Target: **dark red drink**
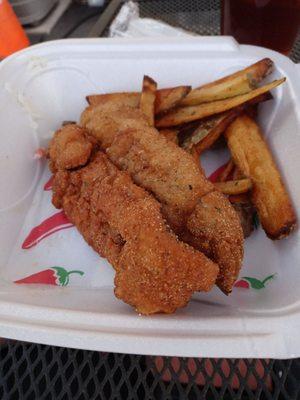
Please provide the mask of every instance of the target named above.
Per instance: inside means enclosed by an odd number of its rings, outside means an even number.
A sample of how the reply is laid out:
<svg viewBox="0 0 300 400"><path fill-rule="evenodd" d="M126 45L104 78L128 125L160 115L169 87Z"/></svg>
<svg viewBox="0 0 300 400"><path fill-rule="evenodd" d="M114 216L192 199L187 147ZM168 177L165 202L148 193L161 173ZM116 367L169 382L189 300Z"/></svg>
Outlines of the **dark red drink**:
<svg viewBox="0 0 300 400"><path fill-rule="evenodd" d="M276 50L286 54L290 52L299 30L300 22L300 0L223 0L222 19L222 34L234 36L239 43L258 45Z"/></svg>

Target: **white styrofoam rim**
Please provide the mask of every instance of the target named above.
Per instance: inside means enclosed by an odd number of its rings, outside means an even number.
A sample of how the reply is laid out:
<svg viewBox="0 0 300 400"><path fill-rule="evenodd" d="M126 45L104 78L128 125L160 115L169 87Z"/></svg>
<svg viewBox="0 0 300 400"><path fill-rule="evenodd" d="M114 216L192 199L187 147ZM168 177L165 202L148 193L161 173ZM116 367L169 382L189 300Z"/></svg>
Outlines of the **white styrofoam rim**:
<svg viewBox="0 0 300 400"><path fill-rule="evenodd" d="M300 355L300 338L299 331L300 325L299 310L297 306L290 315L268 316L268 322L272 321L278 330L277 332L254 332L246 328L244 334L223 334L216 332L216 335L198 330L196 334L184 335L179 333L171 338L167 334L155 335L150 331L148 335L136 329L134 334L116 329L106 327L104 322L107 317L104 313L99 317L102 321L96 329L92 329L88 324L74 325L76 317L81 313L76 311L71 312L74 318L73 322L62 323L61 313L65 310L60 310L0 300L0 336L9 338L54 345L102 351L123 352L138 354L155 355L213 357L254 357L292 358ZM33 53L37 50L55 47L55 50L66 45L99 44L126 52L126 44L136 45L138 47L143 43L143 51L165 49L166 43L173 50L181 50L184 42L185 50L192 49L203 50L217 52L222 42L222 51L233 52L239 50L239 45L232 38L220 37L202 37L187 39L144 39L69 39L43 43L21 51L5 59L0 66L0 70L16 58L27 53ZM288 58L270 50L251 46L240 46L253 54L257 51L260 55L281 57L286 62L292 63ZM33 316L38 308L51 313L53 317L52 321L38 320ZM226 324L244 324L243 318L226 317ZM243 351L238 354L234 351L236 341L243 343ZM250 315L246 316L253 322L262 323L261 319ZM299 354L295 354L288 351L291 347L299 349ZM292 329L290 325L294 318ZM8 310L14 310L10 314Z"/></svg>

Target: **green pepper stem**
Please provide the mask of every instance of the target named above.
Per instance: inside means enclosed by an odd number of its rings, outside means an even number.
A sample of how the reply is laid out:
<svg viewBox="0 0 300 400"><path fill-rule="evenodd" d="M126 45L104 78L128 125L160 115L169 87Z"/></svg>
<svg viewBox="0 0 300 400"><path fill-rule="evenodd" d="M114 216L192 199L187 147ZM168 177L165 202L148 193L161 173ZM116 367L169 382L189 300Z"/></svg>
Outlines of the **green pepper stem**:
<svg viewBox="0 0 300 400"><path fill-rule="evenodd" d="M75 273L81 275L81 276L84 275L84 272L79 270L72 270L67 272L67 276L69 276L71 274Z"/></svg>
<svg viewBox="0 0 300 400"><path fill-rule="evenodd" d="M266 277L266 278L261 282L265 285L266 282L274 278L275 274L273 274L271 275Z"/></svg>

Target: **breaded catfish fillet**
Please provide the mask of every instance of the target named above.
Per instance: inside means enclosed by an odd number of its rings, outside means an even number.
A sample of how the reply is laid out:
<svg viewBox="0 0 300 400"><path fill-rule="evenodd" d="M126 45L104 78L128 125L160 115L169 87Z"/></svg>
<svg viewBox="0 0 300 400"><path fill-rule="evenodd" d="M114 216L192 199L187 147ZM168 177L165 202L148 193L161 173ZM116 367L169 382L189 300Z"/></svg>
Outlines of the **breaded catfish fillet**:
<svg viewBox="0 0 300 400"><path fill-rule="evenodd" d="M92 143L86 139L86 131L74 124L70 124L63 127L62 129L55 132L52 142L49 149L49 156L52 163L52 169L56 170L59 169L69 169L84 165L89 158L92 150Z"/></svg>
<svg viewBox="0 0 300 400"><path fill-rule="evenodd" d="M187 231L190 237L185 241L207 254L212 260L218 260L220 269L219 275L216 283L221 289L226 294L230 293L240 270L242 259L244 238L241 231L232 231L238 217L236 212L230 204L225 196L217 191L213 191L201 197L193 212L187 222Z"/></svg>
<svg viewBox="0 0 300 400"><path fill-rule="evenodd" d="M105 149L109 157L120 169L128 171L136 183L154 194L159 201L170 218L174 214L178 214L178 225L184 225L185 217L192 212L199 198L210 191L214 190L214 186L199 173L199 167L184 150L180 149L175 143L170 143L155 129L150 127L141 111L127 107L118 108L117 105L107 103L103 106L90 107L82 113L81 122L94 137L98 140L101 147ZM169 214L169 209L173 210Z"/></svg>
<svg viewBox="0 0 300 400"><path fill-rule="evenodd" d="M139 313L148 314L161 312L170 313L187 304L194 291L209 291L214 284L218 274L218 266L200 252L178 240L166 224L160 212L160 204L147 192L133 183L128 173L122 172L115 167L105 154L95 148L86 166L72 170L57 167L57 160L63 157L57 146L61 141L67 127L64 127L56 134L50 145L50 158L55 174L53 188L53 204L58 208L62 207L70 220L74 223L85 239L101 256L106 257L116 270L115 283L115 293L117 297L136 308ZM84 133L77 137L81 144ZM61 147L62 154L67 148ZM53 152L54 147L59 151Z"/></svg>
<svg viewBox="0 0 300 400"><path fill-rule="evenodd" d="M203 251L220 266L220 274L218 284L221 289L228 294L238 276L243 257L243 233L239 219L226 197L219 193L206 178L190 154L169 141L154 128L150 127L140 111L129 107L123 107L113 102L108 102L95 106L90 106L82 113L81 123L98 142L106 152L111 161L121 169L129 172L134 182L146 189L160 201L163 213L171 227L181 239L191 244L197 249Z"/></svg>

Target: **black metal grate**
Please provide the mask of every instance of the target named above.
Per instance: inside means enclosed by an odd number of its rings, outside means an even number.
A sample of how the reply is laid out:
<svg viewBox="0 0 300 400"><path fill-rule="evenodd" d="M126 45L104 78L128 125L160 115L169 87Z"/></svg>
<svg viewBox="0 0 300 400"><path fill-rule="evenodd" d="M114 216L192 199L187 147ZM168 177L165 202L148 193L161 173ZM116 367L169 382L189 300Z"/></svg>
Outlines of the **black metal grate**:
<svg viewBox="0 0 300 400"><path fill-rule="evenodd" d="M173 0L169 1L163 0L139 0L140 16L163 20L171 25L176 26L201 35L220 35L220 0Z"/></svg>
<svg viewBox="0 0 300 400"><path fill-rule="evenodd" d="M224 399L269 399L296 400L300 398L300 360L251 360L229 359L206 359L145 356L95 352L20 342L6 341L0 346L0 398L4 400L20 399L25 400L43 399L47 400L122 399L157 399L161 400L176 399Z"/></svg>
<svg viewBox="0 0 300 400"><path fill-rule="evenodd" d="M220 35L220 18L221 0L134 0L139 3L141 17L147 17L161 20L174 26L180 27L186 30L202 35ZM291 53L290 58L295 62L300 62L300 34Z"/></svg>

